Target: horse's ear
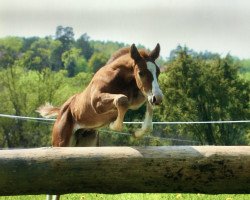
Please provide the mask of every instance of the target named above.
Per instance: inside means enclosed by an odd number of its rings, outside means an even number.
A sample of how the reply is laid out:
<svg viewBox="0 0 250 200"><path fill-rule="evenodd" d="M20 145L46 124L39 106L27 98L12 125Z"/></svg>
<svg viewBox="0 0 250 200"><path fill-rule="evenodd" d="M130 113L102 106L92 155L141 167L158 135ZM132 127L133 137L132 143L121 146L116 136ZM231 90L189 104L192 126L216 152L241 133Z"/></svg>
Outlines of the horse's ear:
<svg viewBox="0 0 250 200"><path fill-rule="evenodd" d="M142 58L135 45L136 44L132 44L131 46L130 53L131 56L134 61L137 62L142 59Z"/></svg>
<svg viewBox="0 0 250 200"><path fill-rule="evenodd" d="M160 52L160 46L158 42L154 50L150 52L149 57L150 55L151 59L155 61L159 56Z"/></svg>

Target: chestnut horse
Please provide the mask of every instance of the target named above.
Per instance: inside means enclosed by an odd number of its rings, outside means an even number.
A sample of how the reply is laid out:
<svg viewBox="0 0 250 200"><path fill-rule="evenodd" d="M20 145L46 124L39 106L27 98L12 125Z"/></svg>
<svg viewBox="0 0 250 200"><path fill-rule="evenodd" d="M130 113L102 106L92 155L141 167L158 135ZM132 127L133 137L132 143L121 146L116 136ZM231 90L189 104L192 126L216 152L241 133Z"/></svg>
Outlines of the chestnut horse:
<svg viewBox="0 0 250 200"><path fill-rule="evenodd" d="M125 114L129 109L138 109L146 102L147 106L144 123L141 128L135 132L134 137L141 137L143 134L152 130L152 120L153 106L162 103L163 94L158 83L158 78L160 70L155 61L158 57L160 52L160 46L158 43L154 50L150 52L143 50L138 50L134 44L129 48L124 48L119 50L113 54L105 66L98 70L87 87L84 91L69 98L60 108L54 107L48 104L40 107L37 111L44 117L58 116L54 125L52 135L52 143L53 147L81 146L76 133L83 129L88 133L98 128L109 124L110 129L117 131L121 131ZM89 145L96 146L96 144L91 144ZM59 195L55 198L59 199Z"/></svg>
<svg viewBox="0 0 250 200"><path fill-rule="evenodd" d="M114 53L105 66L103 67L96 73L87 87L82 93L76 94L71 97L59 108L47 104L39 108L38 111L43 117L48 117L57 116L57 118L53 128L52 139L52 143L54 147L58 147L75 146L76 141L75 140L74 133L79 129L95 129L110 124L109 127L113 130L118 131L122 130L124 116L128 109L137 109L147 101L147 108L144 122L141 129L135 132L135 137L141 137L144 133L152 130L152 117L153 105L161 104L163 95L158 83L158 77L160 72L159 68L155 62L159 55L160 49L159 43L151 53L144 50L138 50L134 44L129 48L123 48Z"/></svg>
<svg viewBox="0 0 250 200"><path fill-rule="evenodd" d="M162 103L163 94L158 83L158 78L160 70L155 61L158 57L160 52L160 46L158 43L154 50L150 52L143 50L138 50L134 44L129 48L124 48L119 50L113 54L105 66L98 71L96 73L89 84L83 92L74 95L67 100L60 108L52 106L48 104L40 107L37 111L44 117L58 116L53 128L52 137L52 145L55 147L59 147L76 146L77 141L73 134L79 129L96 129L109 124L110 129L117 131L121 131L122 129L124 116L128 109L137 109L143 105L146 101L147 106L144 123L141 128L135 132L134 137L141 137L143 134L152 130L152 118L153 106Z"/></svg>

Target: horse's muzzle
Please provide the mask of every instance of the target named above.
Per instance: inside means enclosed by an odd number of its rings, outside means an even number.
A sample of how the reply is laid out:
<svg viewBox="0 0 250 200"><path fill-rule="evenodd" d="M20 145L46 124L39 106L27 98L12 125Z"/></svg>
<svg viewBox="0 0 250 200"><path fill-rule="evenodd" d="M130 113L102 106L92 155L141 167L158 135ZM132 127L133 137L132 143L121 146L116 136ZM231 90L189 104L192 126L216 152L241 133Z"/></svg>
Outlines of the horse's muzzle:
<svg viewBox="0 0 250 200"><path fill-rule="evenodd" d="M155 95L149 96L148 101L153 105L160 105L162 102L163 97L160 93L159 95Z"/></svg>

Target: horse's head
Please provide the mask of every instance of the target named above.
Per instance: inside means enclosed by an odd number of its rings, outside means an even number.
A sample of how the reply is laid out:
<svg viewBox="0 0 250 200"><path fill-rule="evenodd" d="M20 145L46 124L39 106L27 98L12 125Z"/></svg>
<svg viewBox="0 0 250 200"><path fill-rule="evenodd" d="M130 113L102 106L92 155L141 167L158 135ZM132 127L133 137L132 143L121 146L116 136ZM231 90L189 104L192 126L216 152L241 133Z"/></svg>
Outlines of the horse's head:
<svg viewBox="0 0 250 200"><path fill-rule="evenodd" d="M160 73L160 70L155 61L158 57L160 52L160 46L161 45L157 44L154 50L149 53L144 52L146 51L141 51L139 52L134 44L131 46L130 53L131 57L134 61L134 74L136 81L138 87L144 95L152 105L157 105L161 103L162 102L163 94L159 86L158 81L158 77Z"/></svg>

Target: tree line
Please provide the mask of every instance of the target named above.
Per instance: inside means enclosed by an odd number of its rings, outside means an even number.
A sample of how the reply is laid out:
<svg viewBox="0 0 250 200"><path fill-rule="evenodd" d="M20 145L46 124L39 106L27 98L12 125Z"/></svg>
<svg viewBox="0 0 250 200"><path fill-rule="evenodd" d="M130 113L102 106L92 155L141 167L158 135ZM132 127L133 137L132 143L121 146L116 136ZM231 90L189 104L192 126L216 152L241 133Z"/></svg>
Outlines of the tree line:
<svg viewBox="0 0 250 200"><path fill-rule="evenodd" d="M106 63L112 53L118 49L129 45L123 43L108 41L99 41L93 40L85 33L76 40L72 27L57 26L55 35L42 38L38 37L23 38L19 37L6 37L0 39L0 98L1 104L0 113L24 116L39 117L35 110L47 101L58 107L69 97L75 93L80 92L86 87L94 73ZM159 81L164 94L163 104L155 109L154 116L154 121L201 121L234 120L245 120L250 119L249 105L250 83L250 59L241 59L228 55L224 57L218 54L207 51L203 52L197 52L187 47L177 46L167 58L159 58L162 73L160 74ZM182 140L192 140L197 141L201 144L220 145L237 145L250 144L250 126L248 122L243 124L204 124L155 126L153 135L159 137L158 139L146 138L139 140L135 140L131 137L107 134L102 133L103 145L111 145L111 139L115 145L150 145L177 144L174 142L161 140L160 137L175 138ZM26 121L12 119L0 118L0 147L33 147L50 145L50 130L52 124L48 122ZM125 121L142 121L144 116L145 106L136 111L128 111ZM130 132L134 131L136 127L128 125L125 131Z"/></svg>

